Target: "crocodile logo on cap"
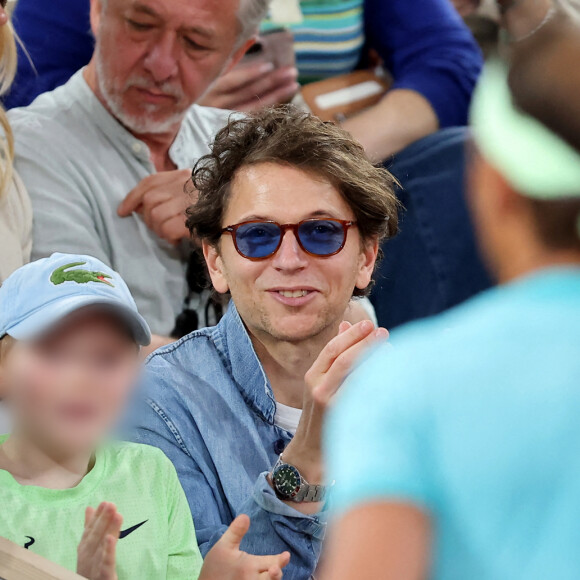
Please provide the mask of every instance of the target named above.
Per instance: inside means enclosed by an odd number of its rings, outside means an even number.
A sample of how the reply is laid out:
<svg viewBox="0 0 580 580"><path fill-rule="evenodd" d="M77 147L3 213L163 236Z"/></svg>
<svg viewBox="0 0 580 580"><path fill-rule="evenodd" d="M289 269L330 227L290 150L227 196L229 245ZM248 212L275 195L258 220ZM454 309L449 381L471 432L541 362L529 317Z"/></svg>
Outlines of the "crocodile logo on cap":
<svg viewBox="0 0 580 580"><path fill-rule="evenodd" d="M91 282L105 284L114 288L114 285L109 281L113 278L105 273L97 271L92 271L81 269L70 270L73 268L86 265L86 262L77 262L62 266L54 270L50 278L51 283L55 285L60 285L66 282L73 282L79 284L87 284Z"/></svg>

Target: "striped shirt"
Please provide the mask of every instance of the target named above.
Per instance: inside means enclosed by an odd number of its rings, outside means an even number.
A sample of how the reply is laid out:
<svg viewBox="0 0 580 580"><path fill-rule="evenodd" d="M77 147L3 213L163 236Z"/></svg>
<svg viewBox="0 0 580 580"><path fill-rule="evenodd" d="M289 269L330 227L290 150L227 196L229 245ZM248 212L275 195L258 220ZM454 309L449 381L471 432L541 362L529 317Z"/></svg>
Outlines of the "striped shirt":
<svg viewBox="0 0 580 580"><path fill-rule="evenodd" d="M347 73L354 70L361 57L362 50L365 40L363 10L364 0L301 0L300 5L304 20L299 24L287 24L294 34L297 65L301 82L308 82ZM283 23L269 18L263 23L262 32L280 27Z"/></svg>

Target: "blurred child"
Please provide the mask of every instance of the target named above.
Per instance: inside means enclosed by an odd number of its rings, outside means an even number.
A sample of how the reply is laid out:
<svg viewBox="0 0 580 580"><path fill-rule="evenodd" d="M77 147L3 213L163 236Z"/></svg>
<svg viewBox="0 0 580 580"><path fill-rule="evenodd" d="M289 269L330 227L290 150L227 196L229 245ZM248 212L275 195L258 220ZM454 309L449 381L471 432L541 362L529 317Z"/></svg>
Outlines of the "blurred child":
<svg viewBox="0 0 580 580"><path fill-rule="evenodd" d="M173 466L160 450L147 446L106 441L106 435L123 410L139 367L139 346L149 345L150 333L123 280L101 262L91 257L57 254L18 269L0 288L0 385L13 417L13 434L0 437L0 492L2 496L0 535L92 580L165 579L280 578L289 555L254 557L239 551L239 545L249 524L247 516L238 518L203 562L197 546L191 512Z"/></svg>

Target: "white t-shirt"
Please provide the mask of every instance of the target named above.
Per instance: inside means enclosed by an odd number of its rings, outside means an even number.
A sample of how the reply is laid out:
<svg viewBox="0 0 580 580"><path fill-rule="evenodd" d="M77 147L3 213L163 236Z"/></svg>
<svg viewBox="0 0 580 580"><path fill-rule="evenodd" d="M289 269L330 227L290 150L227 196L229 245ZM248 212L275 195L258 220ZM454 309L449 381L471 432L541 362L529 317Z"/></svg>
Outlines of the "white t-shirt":
<svg viewBox="0 0 580 580"><path fill-rule="evenodd" d="M289 432L293 435L295 434L302 414L302 409L299 409L284 405L278 402L277 401L276 406L275 420L274 418L275 425Z"/></svg>

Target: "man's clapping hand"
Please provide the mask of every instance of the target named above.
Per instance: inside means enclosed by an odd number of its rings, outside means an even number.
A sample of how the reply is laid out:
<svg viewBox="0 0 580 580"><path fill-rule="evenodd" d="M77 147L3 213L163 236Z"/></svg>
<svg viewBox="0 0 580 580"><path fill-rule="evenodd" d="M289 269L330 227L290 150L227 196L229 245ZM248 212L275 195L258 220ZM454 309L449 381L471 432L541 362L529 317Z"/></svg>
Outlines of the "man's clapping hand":
<svg viewBox="0 0 580 580"><path fill-rule="evenodd" d="M367 349L379 340L386 340L390 334L383 328L376 329L370 320L364 320L354 325L345 321L340 324L338 336L328 343L306 375L305 379L307 384L309 397L319 405L326 407L337 392L357 361Z"/></svg>
<svg viewBox="0 0 580 580"><path fill-rule="evenodd" d="M305 376L306 387L304 397L303 410L296 434L284 452L284 461L296 467L309 483L314 484L324 483L322 455L322 429L327 408L358 360L365 351L377 342L388 338L388 331L383 328L376 329L368 319L353 325L345 321L341 323L338 335L327 344ZM319 509L316 504L292 504L296 509L305 513L316 513Z"/></svg>
<svg viewBox="0 0 580 580"><path fill-rule="evenodd" d="M206 556L199 580L280 580L282 576L282 570L289 562L291 555L287 552L271 556L256 556L248 554L240 550L240 545L250 526L249 516L240 515L232 523L221 538Z"/></svg>

